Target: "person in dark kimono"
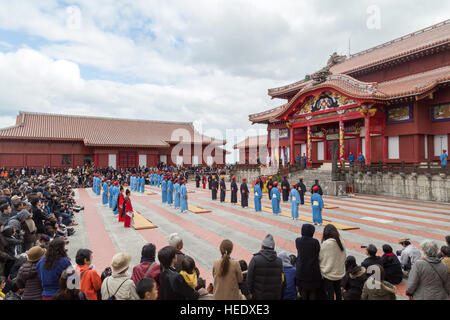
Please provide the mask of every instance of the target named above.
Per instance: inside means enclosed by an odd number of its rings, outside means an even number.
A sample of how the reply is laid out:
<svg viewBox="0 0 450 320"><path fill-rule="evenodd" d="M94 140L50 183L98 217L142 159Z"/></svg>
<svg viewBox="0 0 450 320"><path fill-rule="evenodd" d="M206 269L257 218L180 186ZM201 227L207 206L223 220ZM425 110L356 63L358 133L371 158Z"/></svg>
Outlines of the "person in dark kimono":
<svg viewBox="0 0 450 320"><path fill-rule="evenodd" d="M263 180L262 179L260 175L258 178L258 182L260 186L260 189L263 190L264 186Z"/></svg>
<svg viewBox="0 0 450 320"><path fill-rule="evenodd" d="M287 202L289 200L290 186L290 185L287 179L287 176L284 176L281 184L282 190L282 196L283 202Z"/></svg>
<svg viewBox="0 0 450 320"><path fill-rule="evenodd" d="M321 197L323 194L322 189L320 185L319 184L319 180L317 179L315 179L315 183L311 188L311 194L315 193L313 191L313 189L316 185L318 188L317 194L318 193Z"/></svg>
<svg viewBox="0 0 450 320"><path fill-rule="evenodd" d="M211 191L212 189L212 180L213 182L212 176L213 175L209 174L208 179L208 187Z"/></svg>
<svg viewBox="0 0 450 320"><path fill-rule="evenodd" d="M207 180L205 175L203 175L202 180L203 185L203 189L206 189L206 184Z"/></svg>
<svg viewBox="0 0 450 320"><path fill-rule="evenodd" d="M223 175L221 178L220 185L220 202L224 202L225 200L226 190L226 186Z"/></svg>
<svg viewBox="0 0 450 320"><path fill-rule="evenodd" d="M200 186L200 181L201 179L199 174L197 171L195 178L196 184L196 188L199 188Z"/></svg>
<svg viewBox="0 0 450 320"><path fill-rule="evenodd" d="M273 187L273 185L272 176L270 176L268 181L267 184L268 194L270 201L271 199L271 191Z"/></svg>
<svg viewBox="0 0 450 320"><path fill-rule="evenodd" d="M303 205L304 203L304 196L306 192L306 187L303 182L303 178L301 176L299 179L299 183L297 185L297 189L299 193L300 199L300 204Z"/></svg>
<svg viewBox="0 0 450 320"><path fill-rule="evenodd" d="M237 202L237 195L238 189L237 185L235 181L235 177L233 175L231 185L231 202L232 204L236 204Z"/></svg>
<svg viewBox="0 0 450 320"><path fill-rule="evenodd" d="M242 181L243 181L240 187L241 199L241 204L243 208L249 207L248 206L248 201L249 191L247 185L245 177Z"/></svg>
<svg viewBox="0 0 450 320"><path fill-rule="evenodd" d="M212 195L212 200L217 200L217 196L218 184L214 175L211 179L212 179L211 185Z"/></svg>

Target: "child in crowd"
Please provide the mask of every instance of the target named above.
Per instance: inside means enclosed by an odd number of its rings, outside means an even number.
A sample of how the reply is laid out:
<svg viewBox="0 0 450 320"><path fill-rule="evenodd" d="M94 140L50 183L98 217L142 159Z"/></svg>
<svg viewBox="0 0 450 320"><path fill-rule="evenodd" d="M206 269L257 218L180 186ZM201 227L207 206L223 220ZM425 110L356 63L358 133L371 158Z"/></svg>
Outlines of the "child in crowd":
<svg viewBox="0 0 450 320"><path fill-rule="evenodd" d="M182 261L182 268L180 272L186 282L191 288L196 289L196 288L198 284L197 274L195 271L195 264L194 260L190 257L186 255Z"/></svg>
<svg viewBox="0 0 450 320"><path fill-rule="evenodd" d="M136 289L136 291L139 296L141 300L156 300L158 296L158 292L155 280L151 278L142 278L138 283Z"/></svg>

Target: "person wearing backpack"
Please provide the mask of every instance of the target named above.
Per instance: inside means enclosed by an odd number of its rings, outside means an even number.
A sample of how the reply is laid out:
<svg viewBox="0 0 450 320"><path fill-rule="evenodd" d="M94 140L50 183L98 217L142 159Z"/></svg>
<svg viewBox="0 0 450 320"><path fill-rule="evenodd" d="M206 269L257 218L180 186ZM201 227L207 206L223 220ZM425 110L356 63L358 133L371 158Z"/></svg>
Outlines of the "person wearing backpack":
<svg viewBox="0 0 450 320"><path fill-rule="evenodd" d="M142 247L140 264L136 265L133 269L131 278L137 286L140 280L144 278L150 278L156 281L156 288L159 293L160 283L160 266L155 260L156 253L156 249L155 245L151 243L148 243ZM158 297L159 300L159 294Z"/></svg>
<svg viewBox="0 0 450 320"><path fill-rule="evenodd" d="M88 300L98 300L98 292L101 288L102 281L100 277L97 272L93 270L92 261L92 251L88 249L78 249L76 256L77 270L80 275L80 291L84 293Z"/></svg>
<svg viewBox="0 0 450 320"><path fill-rule="evenodd" d="M111 264L112 269L112 273L110 277L105 278L102 284L101 289L102 300L140 300L139 296L136 291L136 286L127 273L131 259L131 255L124 253L118 253L113 256Z"/></svg>

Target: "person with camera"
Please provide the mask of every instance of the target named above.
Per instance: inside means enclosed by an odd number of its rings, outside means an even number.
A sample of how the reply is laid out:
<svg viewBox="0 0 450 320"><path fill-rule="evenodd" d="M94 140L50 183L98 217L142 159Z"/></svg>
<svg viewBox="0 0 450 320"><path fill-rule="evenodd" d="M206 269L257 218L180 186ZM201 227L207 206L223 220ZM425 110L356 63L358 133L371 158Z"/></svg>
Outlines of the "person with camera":
<svg viewBox="0 0 450 320"><path fill-rule="evenodd" d="M404 249L396 251L397 256L400 256L400 261L402 265L403 273L405 278L408 278L410 270L416 261L421 258L422 255L419 249L412 245L409 238L404 237L399 240L399 244L403 246Z"/></svg>

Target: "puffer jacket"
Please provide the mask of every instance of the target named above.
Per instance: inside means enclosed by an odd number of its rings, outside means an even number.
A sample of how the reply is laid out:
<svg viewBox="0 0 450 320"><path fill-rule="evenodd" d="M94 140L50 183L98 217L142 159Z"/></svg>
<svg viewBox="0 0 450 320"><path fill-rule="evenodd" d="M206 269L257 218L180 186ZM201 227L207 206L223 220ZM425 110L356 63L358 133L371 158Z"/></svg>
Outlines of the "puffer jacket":
<svg viewBox="0 0 450 320"><path fill-rule="evenodd" d="M17 277L17 280L20 288L25 288L22 296L22 300L41 300L42 296L42 290L41 281L37 272L36 263L27 262L20 267Z"/></svg>
<svg viewBox="0 0 450 320"><path fill-rule="evenodd" d="M343 295L344 300L361 300L362 291L365 283L368 277L365 267L357 266L346 273L346 274L342 281L342 286L345 291Z"/></svg>
<svg viewBox="0 0 450 320"><path fill-rule="evenodd" d="M447 266L436 257L425 257L417 261L412 267L409 276L406 292L407 296L412 296L413 300L448 300L450 293L450 287Z"/></svg>
<svg viewBox="0 0 450 320"><path fill-rule="evenodd" d="M102 283L101 290L102 300L108 300L111 296L115 295L116 300L140 300L140 299L136 291L135 283L131 279L126 273L118 274L113 272L111 276L107 277Z"/></svg>
<svg viewBox="0 0 450 320"><path fill-rule="evenodd" d="M395 292L396 292L395 286L390 283L386 281L379 282L375 280L370 276L365 283L362 292L361 300L396 300L396 296Z"/></svg>
<svg viewBox="0 0 450 320"><path fill-rule="evenodd" d="M264 249L254 255L248 266L247 284L249 292L253 295L253 299L258 300L280 300L282 297L282 274L283 270L282 261L277 255L274 250Z"/></svg>

